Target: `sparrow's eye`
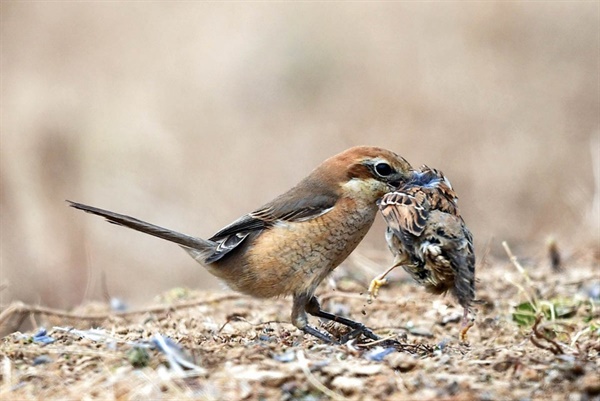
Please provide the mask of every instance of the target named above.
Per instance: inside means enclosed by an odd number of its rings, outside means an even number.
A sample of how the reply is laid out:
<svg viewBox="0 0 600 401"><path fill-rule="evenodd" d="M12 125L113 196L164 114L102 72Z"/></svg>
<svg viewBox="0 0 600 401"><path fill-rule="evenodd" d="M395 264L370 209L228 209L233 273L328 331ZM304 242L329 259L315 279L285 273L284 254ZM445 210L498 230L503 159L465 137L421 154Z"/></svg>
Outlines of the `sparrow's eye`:
<svg viewBox="0 0 600 401"><path fill-rule="evenodd" d="M394 172L393 171L392 167L388 164L384 162L380 162L374 166L375 171L378 175L382 177L386 177L392 174Z"/></svg>

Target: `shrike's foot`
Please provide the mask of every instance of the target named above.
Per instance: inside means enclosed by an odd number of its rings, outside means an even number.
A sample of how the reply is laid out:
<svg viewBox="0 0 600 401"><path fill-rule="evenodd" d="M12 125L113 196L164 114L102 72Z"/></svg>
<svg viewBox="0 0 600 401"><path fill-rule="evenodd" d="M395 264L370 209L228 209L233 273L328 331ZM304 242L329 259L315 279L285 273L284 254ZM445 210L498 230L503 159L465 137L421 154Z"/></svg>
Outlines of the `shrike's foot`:
<svg viewBox="0 0 600 401"><path fill-rule="evenodd" d="M323 342L327 344L339 344L338 342L334 340L331 336L327 334L322 332L315 328L310 326L305 326L305 327L301 329L304 333L311 335L317 338Z"/></svg>

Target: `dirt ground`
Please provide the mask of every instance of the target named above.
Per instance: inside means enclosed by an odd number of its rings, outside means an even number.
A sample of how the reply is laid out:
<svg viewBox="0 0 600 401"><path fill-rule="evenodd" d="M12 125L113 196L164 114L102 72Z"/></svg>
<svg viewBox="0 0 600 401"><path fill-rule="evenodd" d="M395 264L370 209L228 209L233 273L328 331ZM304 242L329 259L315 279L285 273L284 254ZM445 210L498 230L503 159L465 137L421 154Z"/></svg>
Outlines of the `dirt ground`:
<svg viewBox="0 0 600 401"><path fill-rule="evenodd" d="M154 307L136 311L110 312L107 305L86 305L69 313L16 304L2 312L0 324L28 320L39 326L35 331L10 333L0 341L1 400L76 399L199 399L203 400L274 399L282 400L367 399L434 400L600 400L600 285L598 248L589 247L563 257L561 270L552 269L548 260L489 260L479 267L475 326L468 332L468 343L459 342L461 310L451 298L429 295L402 274L381 290L379 299L368 305L364 292L368 279L359 274L340 276L321 286L320 298L324 309L362 321L387 340L374 343L361 338L342 345L327 345L299 333L289 322L290 299L258 300L231 293L208 293L177 289L161 296ZM320 326L339 336L340 327ZM179 352L163 352L177 347L163 344L179 344ZM43 324L48 333L38 331Z"/></svg>

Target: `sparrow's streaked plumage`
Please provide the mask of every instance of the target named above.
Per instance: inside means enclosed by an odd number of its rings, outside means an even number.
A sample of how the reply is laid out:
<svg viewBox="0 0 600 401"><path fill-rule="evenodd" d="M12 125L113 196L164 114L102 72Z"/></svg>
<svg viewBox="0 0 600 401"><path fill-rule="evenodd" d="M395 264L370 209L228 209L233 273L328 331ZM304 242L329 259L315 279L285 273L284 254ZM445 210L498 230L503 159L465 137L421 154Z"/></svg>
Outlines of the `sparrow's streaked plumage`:
<svg viewBox="0 0 600 401"><path fill-rule="evenodd" d="M423 166L420 171L415 172L413 178L396 190L385 195L378 203L381 212L387 224L386 237L389 248L395 257L393 266L370 283L369 295L375 297L379 288L385 281L385 275L400 265L420 284L429 292L437 294L448 292L452 293L464 309L465 325L469 308L475 296L475 258L472 236L459 212L456 195L448 179L440 171Z"/></svg>
<svg viewBox="0 0 600 401"><path fill-rule="evenodd" d="M363 146L349 149L326 160L297 185L272 201L228 225L207 240L189 236L123 215L81 204L71 202L71 206L106 218L110 222L122 225L179 244L198 262L206 267L209 272L223 280L232 289L252 296L264 298L289 295L293 296L292 322L296 327L325 341L332 341L329 336L308 325L307 313L344 324L372 338L378 337L359 323L323 311L314 295L316 288L355 248L371 227L378 210L376 201L386 193L392 191L412 177L412 168L406 160L392 152L381 148Z"/></svg>

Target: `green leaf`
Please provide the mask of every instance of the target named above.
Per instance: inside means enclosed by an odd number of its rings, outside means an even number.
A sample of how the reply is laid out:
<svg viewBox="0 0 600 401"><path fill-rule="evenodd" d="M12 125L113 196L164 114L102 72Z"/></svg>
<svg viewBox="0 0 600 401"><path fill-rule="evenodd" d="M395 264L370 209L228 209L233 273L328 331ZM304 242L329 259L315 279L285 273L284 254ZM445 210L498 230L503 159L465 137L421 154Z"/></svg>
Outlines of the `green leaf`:
<svg viewBox="0 0 600 401"><path fill-rule="evenodd" d="M536 316L535 308L531 303L527 302L523 302L515 307L512 316L513 320L520 326L531 326L535 322Z"/></svg>

